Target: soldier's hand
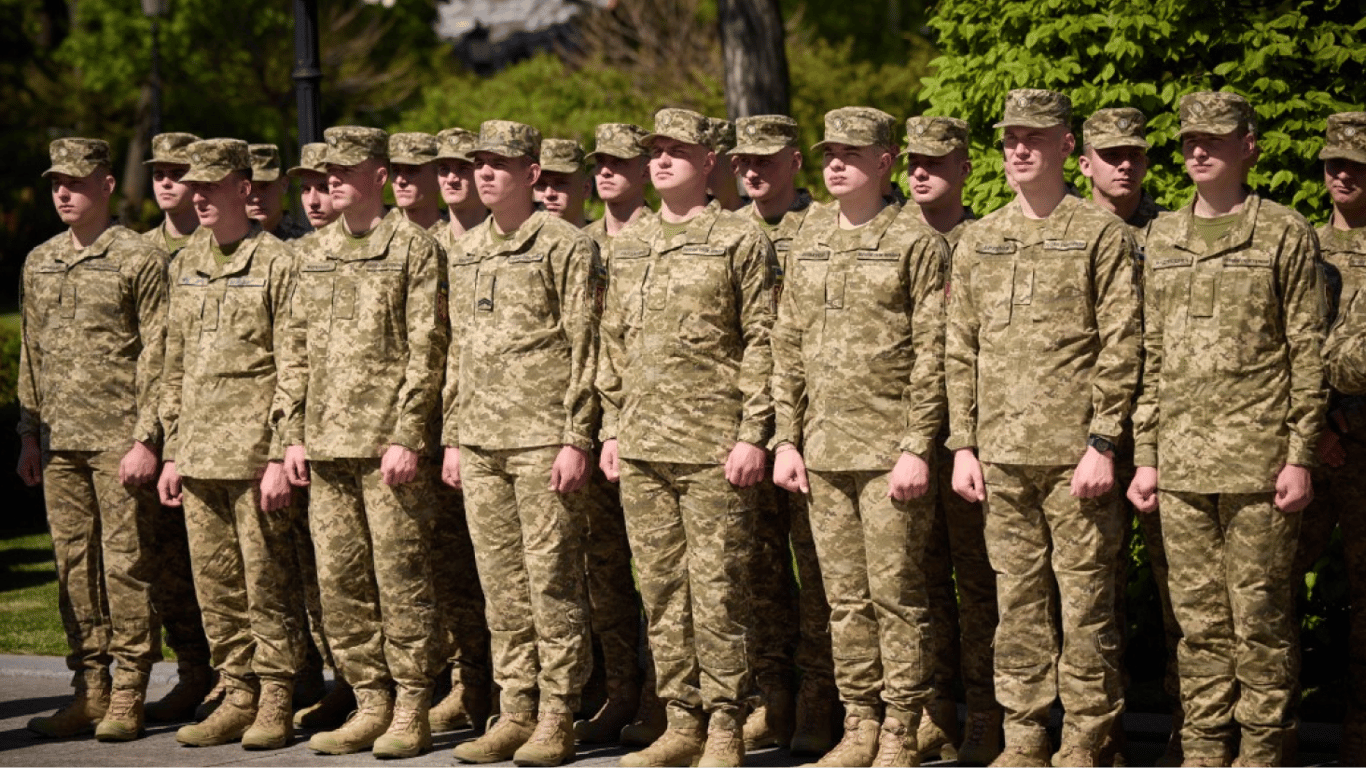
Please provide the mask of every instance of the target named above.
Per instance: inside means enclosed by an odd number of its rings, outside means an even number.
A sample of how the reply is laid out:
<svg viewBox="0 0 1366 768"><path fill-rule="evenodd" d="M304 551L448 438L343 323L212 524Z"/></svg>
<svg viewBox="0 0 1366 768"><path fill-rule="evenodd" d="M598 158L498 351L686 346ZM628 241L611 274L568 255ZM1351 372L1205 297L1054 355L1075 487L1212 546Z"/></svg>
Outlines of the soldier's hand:
<svg viewBox="0 0 1366 768"><path fill-rule="evenodd" d="M157 477L158 459L157 453L145 444L136 440L133 445L120 461L120 482L125 485L141 485L151 481Z"/></svg>
<svg viewBox="0 0 1366 768"><path fill-rule="evenodd" d="M287 479L290 484L297 487L307 487L310 483L310 475L308 464L306 448L302 445L291 445L286 448L284 462L284 467Z"/></svg>
<svg viewBox="0 0 1366 768"><path fill-rule="evenodd" d="M157 489L161 504L168 507L181 507L183 502L181 477L174 461L167 461L163 466L157 485Z"/></svg>
<svg viewBox="0 0 1366 768"><path fill-rule="evenodd" d="M380 468L383 482L391 486L400 485L411 481L416 477L419 460L417 453L401 445L391 443L381 460Z"/></svg>
<svg viewBox="0 0 1366 768"><path fill-rule="evenodd" d="M269 513L284 509L290 505L292 491L282 461L269 461L261 480L260 487L261 494L260 503L262 511Z"/></svg>
<svg viewBox="0 0 1366 768"><path fill-rule="evenodd" d="M1283 466L1278 476L1276 484L1275 504L1283 513L1297 513L1303 510L1313 499L1312 483L1309 469L1303 466L1288 464Z"/></svg>
<svg viewBox="0 0 1366 768"><path fill-rule="evenodd" d="M30 487L39 485L42 481L41 450L37 438L32 435L26 435L21 438L21 448L16 470L22 481Z"/></svg>
<svg viewBox="0 0 1366 768"><path fill-rule="evenodd" d="M791 492L809 495L810 491L808 476L802 455L796 447L775 453L773 479L775 485Z"/></svg>
<svg viewBox="0 0 1366 768"><path fill-rule="evenodd" d="M619 482L620 476L618 442L615 438L604 441L599 458L599 466L608 481L615 483Z"/></svg>
<svg viewBox="0 0 1366 768"><path fill-rule="evenodd" d="M1335 468L1343 466L1346 460L1346 452L1338 435L1331 430L1325 429L1321 434L1316 449L1316 453L1320 461L1324 464Z"/></svg>
<svg viewBox="0 0 1366 768"><path fill-rule="evenodd" d="M558 493L570 493L582 487L589 477L589 451L573 446L563 445L551 467L549 489Z"/></svg>
<svg viewBox="0 0 1366 768"><path fill-rule="evenodd" d="M889 496L896 501L906 501L920 497L928 491L930 484L929 466L925 460L914 454L903 452L889 477Z"/></svg>
<svg viewBox="0 0 1366 768"><path fill-rule="evenodd" d="M1072 477L1070 491L1073 497L1084 499L1097 498L1109 492L1114 484L1114 461L1112 456L1101 452L1092 446L1088 446L1085 453L1075 469Z"/></svg>
<svg viewBox="0 0 1366 768"><path fill-rule="evenodd" d="M458 446L446 446L444 451L443 458L441 480L447 485L456 490L462 490L461 469L461 453Z"/></svg>
<svg viewBox="0 0 1366 768"><path fill-rule="evenodd" d="M1134 477L1127 491L1126 496L1139 513L1150 513L1158 509L1158 496L1157 492L1158 478L1158 470L1154 467L1137 467Z"/></svg>
<svg viewBox="0 0 1366 768"><path fill-rule="evenodd" d="M981 466L974 451L968 448L955 451L952 479L953 490L967 501L974 503L984 502L986 498L985 487Z"/></svg>
<svg viewBox="0 0 1366 768"><path fill-rule="evenodd" d="M753 444L741 441L737 441L728 456L725 466L725 476L731 484L741 488L751 487L761 480L767 465L767 454L765 450Z"/></svg>

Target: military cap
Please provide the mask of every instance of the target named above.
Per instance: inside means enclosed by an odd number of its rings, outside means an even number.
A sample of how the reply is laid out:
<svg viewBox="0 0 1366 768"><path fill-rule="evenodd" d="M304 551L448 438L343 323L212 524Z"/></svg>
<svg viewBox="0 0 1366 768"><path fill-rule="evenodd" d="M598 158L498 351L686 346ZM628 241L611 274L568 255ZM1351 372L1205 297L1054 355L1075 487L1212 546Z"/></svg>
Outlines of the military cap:
<svg viewBox="0 0 1366 768"><path fill-rule="evenodd" d="M195 142L187 148L191 161L190 168L182 178L183 182L219 182L235 170L250 174L252 170L252 157L247 142L238 139L224 138L214 138Z"/></svg>
<svg viewBox="0 0 1366 768"><path fill-rule="evenodd" d="M1006 96L1003 120L994 124L994 128L1017 126L1036 128L1045 128L1061 125L1071 127L1072 105L1070 100L1066 95L1046 89L1016 89L1010 91Z"/></svg>
<svg viewBox="0 0 1366 768"><path fill-rule="evenodd" d="M535 160L539 158L542 141L541 133L534 127L517 122L501 120L488 120L481 124L478 143L472 152L486 152L507 157L527 156Z"/></svg>
<svg viewBox="0 0 1366 768"><path fill-rule="evenodd" d="M575 140L552 138L542 141L540 156L540 164L542 171L562 173L573 173L582 169L585 163L584 151L581 145Z"/></svg>
<svg viewBox="0 0 1366 768"><path fill-rule="evenodd" d="M336 126L325 129L324 134L329 149L325 161L328 165L355 166L371 158L388 161L388 133L381 129L359 126Z"/></svg>
<svg viewBox="0 0 1366 768"><path fill-rule="evenodd" d="M824 139L813 146L813 151L821 151L828 144L836 143L854 146L878 146L891 147L894 143L892 132L896 121L894 117L880 110L867 107L851 106L828 111L824 117L825 130Z"/></svg>
<svg viewBox="0 0 1366 768"><path fill-rule="evenodd" d="M942 157L957 149L967 149L969 138L969 126L967 122L958 118L935 116L913 116L906 120L906 149L899 154L903 156L913 154L934 157Z"/></svg>
<svg viewBox="0 0 1366 768"><path fill-rule="evenodd" d="M1366 112L1347 112L1332 115L1327 118L1325 146L1318 156L1320 160L1337 159L1344 159L1366 164Z"/></svg>
<svg viewBox="0 0 1366 768"><path fill-rule="evenodd" d="M709 125L710 147L718 154L725 154L736 145L736 128L733 122L719 118L708 118Z"/></svg>
<svg viewBox="0 0 1366 768"><path fill-rule="evenodd" d="M200 137L188 133L178 132L163 132L153 137L151 142L152 154L151 159L144 161L144 165L164 164L181 165L190 165L190 160L186 150L190 144L200 140Z"/></svg>
<svg viewBox="0 0 1366 768"><path fill-rule="evenodd" d="M62 174L76 178L83 178L91 174L100 166L111 167L111 151L108 143L100 139L77 138L64 138L51 141L49 149L52 166L42 173L44 177L54 174Z"/></svg>
<svg viewBox="0 0 1366 768"><path fill-rule="evenodd" d="M436 161L439 151L439 142L436 136L421 132L392 133L387 141L390 163L416 166Z"/></svg>
<svg viewBox="0 0 1366 768"><path fill-rule="evenodd" d="M1083 143L1095 149L1107 149L1117 147L1138 147L1146 150L1151 146L1145 138L1146 117L1139 109L1126 108L1107 108L1098 110L1085 121L1082 129Z"/></svg>
<svg viewBox="0 0 1366 768"><path fill-rule="evenodd" d="M251 182L267 183L275 181L280 177L282 163L277 145L272 144L249 144L249 150L251 165Z"/></svg>
<svg viewBox="0 0 1366 768"><path fill-rule="evenodd" d="M641 146L647 146L658 138L668 138L685 143L702 145L710 148L712 144L712 128L709 118L691 110L676 108L665 108L657 111L654 116L654 131L640 139Z"/></svg>
<svg viewBox="0 0 1366 768"><path fill-rule="evenodd" d="M438 148L437 159L453 159L468 162L472 161L472 153L478 142L478 134L460 127L445 128L437 134Z"/></svg>
<svg viewBox="0 0 1366 768"><path fill-rule="evenodd" d="M1179 113L1181 126L1178 135L1183 136L1190 133L1203 133L1215 135L1229 134L1241 129L1255 132L1256 120L1253 108L1243 96L1229 92L1197 92L1184 95L1180 100Z"/></svg>
<svg viewBox="0 0 1366 768"><path fill-rule="evenodd" d="M641 143L647 132L642 128L633 124L619 123L605 123L597 126L595 133L595 149L587 156L606 155L623 159L628 159L640 156L644 153Z"/></svg>
<svg viewBox="0 0 1366 768"><path fill-rule="evenodd" d="M323 142L312 142L304 145L301 149L300 165L288 169L287 174L292 177L296 177L308 172L326 174L327 143Z"/></svg>
<svg viewBox="0 0 1366 768"><path fill-rule="evenodd" d="M773 155L786 147L798 147L798 123L790 117L781 115L762 115L739 118L736 123L737 144L729 151L729 155Z"/></svg>

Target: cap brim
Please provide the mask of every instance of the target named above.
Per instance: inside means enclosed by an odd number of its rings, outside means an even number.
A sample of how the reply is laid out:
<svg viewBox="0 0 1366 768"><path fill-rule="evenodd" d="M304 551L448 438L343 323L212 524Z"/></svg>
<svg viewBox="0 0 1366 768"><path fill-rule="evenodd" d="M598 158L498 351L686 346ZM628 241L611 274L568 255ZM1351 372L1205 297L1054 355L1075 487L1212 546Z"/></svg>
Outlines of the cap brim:
<svg viewBox="0 0 1366 768"><path fill-rule="evenodd" d="M478 145L470 152L471 156L480 153L487 153L509 158L526 157L535 157L531 154L521 150L515 149L506 145Z"/></svg>
<svg viewBox="0 0 1366 768"><path fill-rule="evenodd" d="M1102 139L1096 141L1084 142L1094 149L1108 149L1122 147L1131 147L1140 148L1146 150L1152 146L1146 140L1135 137L1112 137L1114 138Z"/></svg>
<svg viewBox="0 0 1366 768"><path fill-rule="evenodd" d="M435 157L427 157L396 155L391 155L388 161L392 164L396 164L418 166L434 162L439 158Z"/></svg>
<svg viewBox="0 0 1366 768"><path fill-rule="evenodd" d="M942 157L948 155L956 148L952 145L932 144L912 144L908 143L906 149L898 154L899 157L905 157L912 154L933 157Z"/></svg>
<svg viewBox="0 0 1366 768"><path fill-rule="evenodd" d="M1057 120L1037 120L1013 119L1011 120L1004 120L993 124L993 128L1017 127L1038 128L1047 128L1065 125L1065 122Z"/></svg>
<svg viewBox="0 0 1366 768"><path fill-rule="evenodd" d="M169 165L189 167L192 163L181 161L155 157L145 161L143 161L143 165L150 166L161 164L162 165Z"/></svg>
<svg viewBox="0 0 1366 768"><path fill-rule="evenodd" d="M347 167L359 165L373 156L360 152L353 153L344 151L329 151L323 159L323 163L329 165L347 166ZM377 158L388 163L388 157Z"/></svg>
<svg viewBox="0 0 1366 768"><path fill-rule="evenodd" d="M296 166L289 169L286 173L288 176L297 178L305 173L314 173L325 176L327 173L325 169L320 169L300 166Z"/></svg>
<svg viewBox="0 0 1366 768"><path fill-rule="evenodd" d="M1182 126L1177 133L1178 138L1189 134L1198 133L1221 136L1235 133L1238 129L1239 125L1236 121L1231 123L1219 123L1197 124L1186 126Z"/></svg>
<svg viewBox="0 0 1366 768"><path fill-rule="evenodd" d="M181 183L212 183L221 181L233 172L231 170L227 170L220 173L214 170L202 169L197 172L192 168L181 179Z"/></svg>
<svg viewBox="0 0 1366 768"><path fill-rule="evenodd" d="M633 152L629 150L619 149L604 148L602 149L597 149L585 155L586 158L592 158L599 155L609 156L625 160L643 156L645 154L643 150L637 149Z"/></svg>
<svg viewBox="0 0 1366 768"><path fill-rule="evenodd" d="M252 182L267 183L275 181L280 178L281 174L280 169L271 169L269 170L253 170L251 177Z"/></svg>
<svg viewBox="0 0 1366 768"><path fill-rule="evenodd" d="M1341 159L1366 164L1366 150L1356 150L1339 147L1326 147L1318 154L1318 159L1322 160Z"/></svg>
<svg viewBox="0 0 1366 768"><path fill-rule="evenodd" d="M705 147L711 150L711 145L705 138L699 137L691 137L674 134L664 133L652 133L640 138L640 144L645 147L660 139L668 139L688 144L692 144Z"/></svg>
<svg viewBox="0 0 1366 768"><path fill-rule="evenodd" d="M94 172L100 165L96 163L82 164L71 163L73 164L61 164L53 165L42 173L43 178L51 175L58 174L66 175L75 178L84 178Z"/></svg>
<svg viewBox="0 0 1366 768"><path fill-rule="evenodd" d="M576 172L582 169L581 165L560 164L550 163L552 164L541 163L541 172L563 173L568 174Z"/></svg>
<svg viewBox="0 0 1366 768"><path fill-rule="evenodd" d="M725 154L732 156L743 155L754 155L769 156L775 154L787 148L796 148L795 144L777 143L775 144L768 144L738 145Z"/></svg>

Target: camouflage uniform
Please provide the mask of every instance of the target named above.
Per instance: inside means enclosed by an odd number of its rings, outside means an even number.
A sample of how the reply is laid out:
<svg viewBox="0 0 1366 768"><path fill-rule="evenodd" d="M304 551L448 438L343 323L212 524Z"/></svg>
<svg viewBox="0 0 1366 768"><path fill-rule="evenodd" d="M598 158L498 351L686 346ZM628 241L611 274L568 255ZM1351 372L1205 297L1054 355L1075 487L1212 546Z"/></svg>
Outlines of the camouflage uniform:
<svg viewBox="0 0 1366 768"><path fill-rule="evenodd" d="M707 711L712 714L712 727L738 731L743 722L742 699L749 690L744 614L749 602L742 555L755 511L755 489L734 487L725 478L724 463L736 440L766 446L772 429L770 333L773 316L773 249L765 235L745 217L724 213L715 201L687 222L683 232L666 240L659 217L641 217L612 240L597 384L603 400L602 439L618 439L622 502L647 618L660 698L665 701L671 728L700 729ZM656 115L656 134L706 146L706 118L685 110L663 110Z"/></svg>
<svg viewBox="0 0 1366 768"><path fill-rule="evenodd" d="M300 370L289 371L293 396L285 443L306 445L312 469L308 517L316 551L325 631L340 671L360 699L388 698L390 686L397 685L397 704L414 707L428 698L432 679L434 619L429 550L439 468L429 459L438 447L436 408L448 336L441 285L445 257L428 234L406 221L387 217L363 236L352 235L343 216L321 230L299 254L299 281L292 310L302 351ZM327 129L329 164L355 165L370 157L387 158L387 135L375 129L342 126ZM391 487L381 480L380 457L390 445L401 445L423 457L415 480Z"/></svg>
<svg viewBox="0 0 1366 768"><path fill-rule="evenodd" d="M190 144L200 140L198 136L186 133L168 132L158 134L152 138L152 158L144 162L144 165L165 164L174 164L188 167L189 161L186 151ZM164 218L162 223L143 234L144 240L165 252L173 259L178 251L188 242L189 236L173 237L166 230L167 223ZM171 631L168 623L167 628L169 636Z"/></svg>
<svg viewBox="0 0 1366 768"><path fill-rule="evenodd" d="M1119 219L1069 194L1043 221L1027 218L1017 200L972 225L959 241L953 261L946 350L951 450L977 448L986 486L986 542L997 580L1000 615L995 644L996 695L1004 710L1007 747L1040 749L1051 703L1060 695L1066 714L1063 727L1064 748L1097 749L1123 708L1119 663L1120 631L1114 616L1115 569L1123 534L1115 490L1092 500L1071 497L1070 484L1076 461L1087 449L1088 435L1117 440L1130 407L1139 372L1139 309L1133 237ZM1065 95L1024 89L1007 95L1005 126L1045 127L1069 123L1071 106ZM1054 582L1061 594L1061 649L1054 614Z"/></svg>
<svg viewBox="0 0 1366 768"><path fill-rule="evenodd" d="M788 444L803 452L811 484L810 519L831 617L835 677L847 715L881 721L884 710L913 732L930 695L928 600L919 545L928 532L933 513L933 492L902 502L888 496L890 470L906 452L933 462L933 443L943 418L943 265L949 254L942 236L890 205L857 229L845 230L838 225L838 206L831 205L809 215L791 245L773 343L777 446ZM854 106L826 113L825 142L864 146L892 146L892 117L876 111Z"/></svg>
<svg viewBox="0 0 1366 768"><path fill-rule="evenodd" d="M104 675L112 659L118 661L114 687L144 689L153 663L161 658L159 619L149 601L156 570L152 544L158 503L153 485L126 486L119 481L119 462L135 440L156 448L162 439L156 412L163 353L166 287L165 255L122 226L111 224L91 245L77 250L67 230L32 250L24 263L21 286L22 332L17 390L20 407L17 434L37 438L42 449L43 485L56 563L60 609L70 651L66 660L78 687ZM51 144L52 172L82 178L110 163L109 146L101 140L59 139Z"/></svg>
<svg viewBox="0 0 1366 768"><path fill-rule="evenodd" d="M1181 740L1186 758L1226 758L1226 740L1242 725L1241 761L1276 765L1297 668L1290 574L1301 516L1279 512L1273 502L1277 473L1285 463L1311 466L1327 399L1322 375L1323 301L1315 236L1299 214L1249 194L1231 228L1211 245L1193 229L1194 203L1155 222L1148 235L1145 269L1145 380L1134 416L1136 465L1158 468L1163 534L1168 554L1172 605L1184 633L1178 650L1185 721ZM1251 129L1253 110L1243 98L1230 93L1203 93L1184 96L1180 107L1182 132L1225 134Z"/></svg>
<svg viewBox="0 0 1366 768"><path fill-rule="evenodd" d="M251 144L249 148L251 160L251 181L255 184L270 184L278 180L283 170L278 148L275 144ZM309 224L296 222L287 210L270 234L283 241L295 240L313 231Z"/></svg>

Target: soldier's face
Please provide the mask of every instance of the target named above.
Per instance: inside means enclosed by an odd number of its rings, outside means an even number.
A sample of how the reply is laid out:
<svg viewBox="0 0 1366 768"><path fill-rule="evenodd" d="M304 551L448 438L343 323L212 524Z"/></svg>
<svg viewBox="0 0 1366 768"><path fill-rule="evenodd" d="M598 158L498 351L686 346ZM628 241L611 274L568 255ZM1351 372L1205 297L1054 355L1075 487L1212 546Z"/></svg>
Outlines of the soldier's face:
<svg viewBox="0 0 1366 768"><path fill-rule="evenodd" d="M1075 147L1075 139L1068 128L1059 125L1046 128L1035 128L1023 126L1006 126L1003 131L1004 167L1013 188L1019 189L1027 188L1037 181L1048 183L1062 178L1065 161Z"/></svg>
<svg viewBox="0 0 1366 768"><path fill-rule="evenodd" d="M603 154L597 155L594 177L598 195L607 203L643 196L645 187L648 181L648 159L643 155L631 158L620 158Z"/></svg>
<svg viewBox="0 0 1366 768"><path fill-rule="evenodd" d="M246 215L246 201L252 186L250 180L234 172L218 182L192 182L191 186L193 202L200 226L213 229L217 224L235 220ZM233 210L238 212L234 217Z"/></svg>
<svg viewBox="0 0 1366 768"><path fill-rule="evenodd" d="M1226 134L1188 133L1182 137L1182 152L1188 174L1196 184L1209 183L1241 183L1246 170L1250 165L1257 151L1254 137L1250 134L1239 135L1237 131Z"/></svg>
<svg viewBox="0 0 1366 768"><path fill-rule="evenodd" d="M474 155L474 173L476 186L481 203L491 211L524 200L531 193L540 174L539 164L526 157L508 157L488 152L479 152Z"/></svg>
<svg viewBox="0 0 1366 768"><path fill-rule="evenodd" d="M837 198L871 187L880 191L883 177L890 164L890 156L886 148L877 146L859 146L836 143L826 144L823 150L823 176L827 190Z"/></svg>
<svg viewBox="0 0 1366 768"><path fill-rule="evenodd" d="M338 165L329 163L327 167L329 190L334 209L339 213L354 205L379 196L388 178L388 169L384 163L374 158L369 158L356 165Z"/></svg>
<svg viewBox="0 0 1366 768"><path fill-rule="evenodd" d="M152 166L152 180L155 199L160 210L168 212L177 212L189 209L192 204L189 186L180 180L188 170L188 166L179 164L157 163Z"/></svg>
<svg viewBox="0 0 1366 768"><path fill-rule="evenodd" d="M668 138L658 138L651 143L649 165L651 183L662 193L677 190L692 190L698 187L705 188L708 176L716 161L715 154L706 147L698 144L691 144Z"/></svg>
<svg viewBox="0 0 1366 768"><path fill-rule="evenodd" d="M1342 158L1325 160L1325 182L1336 208L1344 210L1356 211L1366 208L1366 164Z"/></svg>
<svg viewBox="0 0 1366 768"><path fill-rule="evenodd" d="M796 174L802 164L802 154L794 148L785 148L776 153L768 155L743 154L732 157L732 169L741 182L748 196L755 201L764 201L778 196L793 188Z"/></svg>
<svg viewBox="0 0 1366 768"><path fill-rule="evenodd" d="M282 214L284 196L288 182L287 177L282 177L270 182L253 184L251 191L246 200L246 212L250 218L263 222Z"/></svg>
<svg viewBox="0 0 1366 768"><path fill-rule="evenodd" d="M435 163L426 163L419 165L397 164L393 164L392 189L397 207L405 209L415 207L420 208L429 205L434 207L438 205L437 200L440 184Z"/></svg>
<svg viewBox="0 0 1366 768"><path fill-rule="evenodd" d="M1102 149L1087 148L1079 160L1079 167L1084 176L1090 179L1097 192L1105 198L1121 199L1140 194L1148 166L1146 151L1140 147L1113 147Z"/></svg>
<svg viewBox="0 0 1366 768"><path fill-rule="evenodd" d="M911 198L919 205L932 207L937 203L948 200L960 201L964 183L971 171L971 165L964 150L956 149L943 156L907 154L907 173Z"/></svg>
<svg viewBox="0 0 1366 768"><path fill-rule="evenodd" d="M569 173L542 171L535 187L540 199L547 211L562 218L573 220L577 212L581 214L588 194L590 181L582 170Z"/></svg>
<svg viewBox="0 0 1366 768"><path fill-rule="evenodd" d="M49 176L54 206L63 223L70 225L78 224L106 210L115 185L114 177L104 168L98 168L86 177L77 177L56 173Z"/></svg>
<svg viewBox="0 0 1366 768"><path fill-rule="evenodd" d="M323 227L335 219L337 214L334 209L328 186L327 175L319 173L305 172L300 177L300 202L310 223L315 229Z"/></svg>
<svg viewBox="0 0 1366 768"><path fill-rule="evenodd" d="M475 190L473 164L456 159L439 160L436 165L441 195L448 207L453 210L482 206Z"/></svg>

